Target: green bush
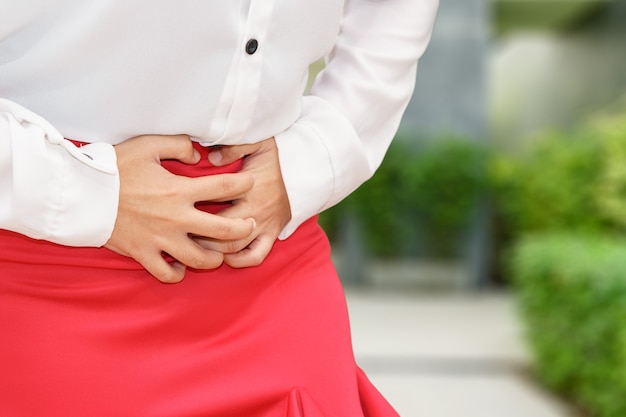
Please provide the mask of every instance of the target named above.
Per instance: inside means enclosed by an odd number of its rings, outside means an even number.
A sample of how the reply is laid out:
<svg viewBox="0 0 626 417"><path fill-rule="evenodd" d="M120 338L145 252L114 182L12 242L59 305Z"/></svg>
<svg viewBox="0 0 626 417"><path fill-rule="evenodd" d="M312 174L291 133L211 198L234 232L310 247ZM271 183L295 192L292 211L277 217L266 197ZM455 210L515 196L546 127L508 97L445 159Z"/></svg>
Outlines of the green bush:
<svg viewBox="0 0 626 417"><path fill-rule="evenodd" d="M500 221L507 235L514 240L528 233L561 230L614 234L623 234L626 229L626 112L611 113L605 117L595 119L569 132L548 132L536 138L523 151L513 154L497 153L490 166L493 187L492 194Z"/></svg>
<svg viewBox="0 0 626 417"><path fill-rule="evenodd" d="M622 112L617 115L612 115L594 120L593 126L603 145L602 160L602 169L598 186L595 191L595 202L604 216L622 233L626 230L626 113Z"/></svg>
<svg viewBox="0 0 626 417"><path fill-rule="evenodd" d="M626 225L626 112L618 111L585 123L572 132L551 132L541 136L523 151L513 155L498 154L490 167L494 186L492 192L502 234L513 247L509 261L511 277L515 287L535 361L537 374L550 387L568 396L588 410L593 417L626 417ZM502 253L502 239L497 242Z"/></svg>
<svg viewBox="0 0 626 417"><path fill-rule="evenodd" d="M498 154L491 166L494 183L493 195L497 209L509 234L515 238L530 232L553 230L576 230L589 232L605 229L611 226L611 222L597 204L595 196L603 168L603 143L590 132L564 133L551 132L540 137L523 152L513 155Z"/></svg>
<svg viewBox="0 0 626 417"><path fill-rule="evenodd" d="M512 258L511 269L528 335L536 360L536 370L541 379L551 387L573 398L595 417L622 417L626 415L626 310L626 241L609 239L605 237L585 237L569 235L546 235L526 238L515 247Z"/></svg>
<svg viewBox="0 0 626 417"><path fill-rule="evenodd" d="M486 170L488 154L485 148L476 142L465 138L447 137L423 143L399 137L392 144L380 168L373 177L345 200L321 215L320 220L332 240L336 240L342 223L347 216L355 216L363 226L365 249L372 255L382 257L414 255L419 252L428 252L435 256L446 256L456 251L460 236L464 233L477 200L487 188Z"/></svg>
<svg viewBox="0 0 626 417"><path fill-rule="evenodd" d="M475 207L478 198L486 192L488 187L486 172L488 157L487 150L482 146L474 142L451 138L430 143L416 154L414 162L407 165L406 170L407 189L412 191L409 203L422 218L432 236L449 236L466 226L469 218Z"/></svg>

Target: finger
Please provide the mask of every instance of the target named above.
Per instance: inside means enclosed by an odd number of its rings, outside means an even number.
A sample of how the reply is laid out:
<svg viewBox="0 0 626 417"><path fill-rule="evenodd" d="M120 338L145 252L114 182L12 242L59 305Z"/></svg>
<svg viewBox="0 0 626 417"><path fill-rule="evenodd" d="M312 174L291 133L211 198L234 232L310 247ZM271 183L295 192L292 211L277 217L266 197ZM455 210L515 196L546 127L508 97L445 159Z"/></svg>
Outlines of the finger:
<svg viewBox="0 0 626 417"><path fill-rule="evenodd" d="M154 138L150 138L150 143L159 159L159 160L172 159L180 161L189 164L194 164L200 161L200 155L198 151L194 149L192 142L187 135L177 135L175 136L155 136Z"/></svg>
<svg viewBox="0 0 626 417"><path fill-rule="evenodd" d="M242 250L248 246L256 237L254 234L252 234L243 239L226 241L213 239L200 236L193 236L192 239L200 246L205 249L223 253L223 254L227 254L236 253Z"/></svg>
<svg viewBox="0 0 626 417"><path fill-rule="evenodd" d="M166 283L177 283L183 280L187 268L179 262L169 263L162 257L160 253L156 254L151 254L137 255L133 256L148 272L161 282Z"/></svg>
<svg viewBox="0 0 626 417"><path fill-rule="evenodd" d="M179 244L172 250L168 250L168 254L173 257L178 261L188 267L196 269L214 269L220 266L223 262L223 254L219 252L204 249L193 241L194 240L188 239L185 243Z"/></svg>
<svg viewBox="0 0 626 417"><path fill-rule="evenodd" d="M199 210L194 210L190 215L185 218L187 225L185 226L191 235L222 241L234 241L247 238L253 233L257 226L256 221L252 218L245 219L237 218L227 218L217 215L206 213Z"/></svg>
<svg viewBox="0 0 626 417"><path fill-rule="evenodd" d="M252 218L249 210L245 210L246 203L239 206L232 206L221 211L216 215L220 218L233 219L238 219L245 218L253 222L253 228L250 233L238 238L228 239L219 239L198 235L192 236L193 240L205 249L212 250L224 253L235 253L240 251L247 247L252 241L254 241L260 232L261 229L257 230L258 226L254 218ZM240 206L245 209L240 209Z"/></svg>
<svg viewBox="0 0 626 417"><path fill-rule="evenodd" d="M227 254L224 255L224 263L234 268L241 268L261 265L273 247L274 241L269 235L261 235L251 243L248 247L237 253Z"/></svg>
<svg viewBox="0 0 626 417"><path fill-rule="evenodd" d="M193 178L183 177L179 177L180 185L180 189L185 191L190 196L194 198L193 202L204 201L213 201L217 202L230 201L242 197L246 192L250 191L255 181L254 175L246 172L238 172L240 173L219 174Z"/></svg>
<svg viewBox="0 0 626 417"><path fill-rule="evenodd" d="M226 165L253 153L259 149L260 145L258 142L254 144L226 146L214 148L209 152L208 158L212 165L219 166Z"/></svg>

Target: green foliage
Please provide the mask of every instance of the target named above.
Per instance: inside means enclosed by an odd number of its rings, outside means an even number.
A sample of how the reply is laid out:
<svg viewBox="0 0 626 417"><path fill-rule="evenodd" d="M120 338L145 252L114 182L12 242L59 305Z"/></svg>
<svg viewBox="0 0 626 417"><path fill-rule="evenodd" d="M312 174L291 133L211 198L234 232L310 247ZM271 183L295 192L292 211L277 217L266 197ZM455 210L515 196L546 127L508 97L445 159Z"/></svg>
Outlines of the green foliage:
<svg viewBox="0 0 626 417"><path fill-rule="evenodd" d="M321 223L331 238L337 239L343 218L355 215L364 226L364 239L366 248L371 255L386 257L413 254L417 251L428 250L436 256L444 256L455 251L459 238L466 228L477 198L487 187L486 166L489 154L481 145L467 139L449 137L434 140L420 146L400 138L394 141L377 173L367 182L340 204L319 216ZM427 245L421 242L428 240Z"/></svg>
<svg viewBox="0 0 626 417"><path fill-rule="evenodd" d="M415 191L411 201L435 234L449 234L463 227L466 223L479 195L486 191L487 187L486 167L487 161L487 151L472 141L451 138L429 144L421 150L415 159L414 163L409 163L406 170L407 189Z"/></svg>
<svg viewBox="0 0 626 417"><path fill-rule="evenodd" d="M623 234L626 229L626 114L617 113L584 125L574 132L549 132L539 137L524 151L515 155L497 154L490 165L493 188L491 193L503 227L514 240L528 233L561 230L614 234Z"/></svg>
<svg viewBox="0 0 626 417"><path fill-rule="evenodd" d="M514 243L511 260L511 271L540 377L549 386L570 396L596 417L620 417L626 415L626 321L626 175L626 113L618 112L586 124L573 133L554 133L543 136L525 152L515 157L499 156L493 168L497 206L506 228Z"/></svg>
<svg viewBox="0 0 626 417"><path fill-rule="evenodd" d="M591 236L553 235L527 237L517 245L513 253L511 268L529 338L535 354L538 374L549 386L572 397L597 417L621 417L626 415L626 301L626 241Z"/></svg>
<svg viewBox="0 0 626 417"><path fill-rule="evenodd" d="M603 145L602 164L603 168L595 196L595 202L604 216L621 230L626 230L626 116L610 116L596 120L593 126L602 140Z"/></svg>
<svg viewBox="0 0 626 417"><path fill-rule="evenodd" d="M582 0L567 2L551 0L535 1L519 1L499 0L494 2L493 13L496 32L502 34L521 30L562 31L574 28L597 15L601 11L605 10L610 1Z"/></svg>
<svg viewBox="0 0 626 417"><path fill-rule="evenodd" d="M386 257L422 255L440 257L460 255L465 233L478 205L477 200L490 203L496 218L496 245L498 254L503 253L510 243L529 233L567 230L589 233L623 234L626 229L626 112L620 111L587 124L572 132L548 132L532 141L520 152L509 154L486 149L481 143L464 138L446 137L427 141L399 136L392 145L381 167L374 177L339 205L322 214L321 221L332 240L337 241L346 218L355 217L363 226L363 239L369 255Z"/></svg>
<svg viewBox="0 0 626 417"><path fill-rule="evenodd" d="M512 156L498 155L491 166L494 183L493 195L499 212L502 216L509 233L514 236L519 236L529 232L548 230L575 230L592 231L602 229L609 226L610 222L596 203L595 196L602 172L603 144L588 132L573 134L557 133L552 132L539 138L524 153Z"/></svg>

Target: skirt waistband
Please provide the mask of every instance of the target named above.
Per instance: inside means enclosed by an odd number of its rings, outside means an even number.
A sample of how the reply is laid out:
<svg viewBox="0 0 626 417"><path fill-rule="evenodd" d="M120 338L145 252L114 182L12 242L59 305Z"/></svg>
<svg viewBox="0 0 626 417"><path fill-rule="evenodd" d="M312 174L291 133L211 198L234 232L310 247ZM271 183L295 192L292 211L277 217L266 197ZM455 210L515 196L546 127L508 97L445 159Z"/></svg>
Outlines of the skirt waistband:
<svg viewBox="0 0 626 417"><path fill-rule="evenodd" d="M0 261L7 261L28 264L57 265L71 265L110 269L144 269L141 265L133 259L115 253L105 248L83 247L68 247L46 241L32 239L26 236L9 231L0 229ZM190 177L195 177L239 172L243 166L243 158L228 165L217 167L211 164L208 159L210 149L194 142L194 148L199 151L201 158L197 164L192 165L183 163L176 160L161 160L161 165L173 174ZM231 205L227 202L197 202L196 207L200 210L214 214ZM85 142L71 140L77 146L83 146Z"/></svg>

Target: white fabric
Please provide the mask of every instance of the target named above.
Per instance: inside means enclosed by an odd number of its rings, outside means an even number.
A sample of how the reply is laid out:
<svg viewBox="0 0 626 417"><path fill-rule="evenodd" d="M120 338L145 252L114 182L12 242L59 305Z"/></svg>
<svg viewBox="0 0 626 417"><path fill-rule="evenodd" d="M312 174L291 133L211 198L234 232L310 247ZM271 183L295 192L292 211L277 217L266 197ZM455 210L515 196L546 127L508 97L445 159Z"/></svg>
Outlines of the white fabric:
<svg viewBox="0 0 626 417"><path fill-rule="evenodd" d="M416 65L429 39L439 0L350 0L345 8L342 0L229 0L217 1L183 0L0 0L0 103L0 228L71 246L101 246L108 240L115 221L119 183L113 146L127 139L142 134L188 134L205 145L250 143L275 136L293 217L280 236L286 238L307 218L339 201L373 174L380 163L413 90ZM302 97L310 63L326 56L327 66L316 81L309 96ZM63 137L94 143L77 150ZM245 44L253 38L259 42L255 54L247 54Z"/></svg>

